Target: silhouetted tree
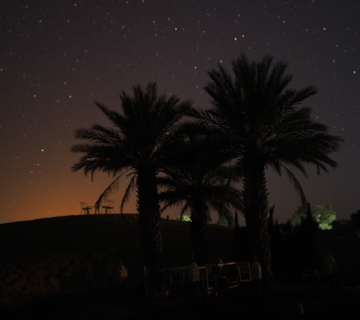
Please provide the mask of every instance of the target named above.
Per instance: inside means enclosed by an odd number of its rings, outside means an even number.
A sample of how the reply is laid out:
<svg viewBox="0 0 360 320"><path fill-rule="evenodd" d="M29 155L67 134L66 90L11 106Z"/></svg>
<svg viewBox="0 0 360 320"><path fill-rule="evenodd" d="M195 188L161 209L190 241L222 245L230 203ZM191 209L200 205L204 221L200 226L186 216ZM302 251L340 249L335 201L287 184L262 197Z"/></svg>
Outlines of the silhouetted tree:
<svg viewBox="0 0 360 320"><path fill-rule="evenodd" d="M312 213L314 218L318 225L321 230L328 230L332 229L332 224L336 218L336 213L331 206L323 202L322 202L312 209ZM291 216L289 221L292 226L299 226L306 217L307 215L307 206L301 205L296 210Z"/></svg>
<svg viewBox="0 0 360 320"><path fill-rule="evenodd" d="M300 194L303 202L307 201L298 181L293 173L286 165L290 165L306 174L304 164L314 164L318 170L327 172L329 167L336 167L336 162L328 155L337 150L343 140L339 137L330 135L326 126L311 119L311 109L307 107L299 107L302 102L317 92L312 85L298 91L288 87L292 79L291 75L286 74L287 63L279 62L273 65L273 57L265 56L258 62L249 62L245 55L240 55L237 59L232 61L233 76L220 63L217 68L208 72L211 80L205 87L206 92L212 97L212 108L205 110L198 110L192 116L198 119L198 124L205 130L219 134L225 137L223 147L233 152L233 159L244 172L243 187L244 216L250 233L252 250L262 265L265 278L271 276L271 254L269 244L268 226L267 222L268 214L268 192L265 174L268 168L273 168L280 176L284 171L293 183L296 189Z"/></svg>
<svg viewBox="0 0 360 320"><path fill-rule="evenodd" d="M149 82L144 89L137 85L133 86L132 97L123 91L120 96L121 104L120 112L110 109L96 101L96 106L102 111L111 123L111 127L107 128L101 125L95 124L87 129L79 129L75 131L75 137L85 141L85 143L75 145L70 149L74 152L83 154L78 162L72 168L73 172L83 169L86 176L89 172L93 178L95 170L106 172L116 177L113 181L98 199L97 205L109 194L118 187L121 178L125 175L129 180L120 208L122 213L124 203L127 201L132 190L136 189L137 195L137 210L139 214L139 218L145 263L150 272L158 268L162 251L162 236L159 228L160 212L156 179L164 165L164 160L172 148L172 144L176 139L175 129L180 122L186 110L191 107L191 103L187 101L181 102L177 96L158 95L158 91L156 83Z"/></svg>
<svg viewBox="0 0 360 320"><path fill-rule="evenodd" d="M253 257L249 243L249 233L247 228L245 227L241 227L238 220L238 213L239 212L235 211L235 221L233 243L232 242L233 248L233 260L238 262L245 261L250 261L254 258Z"/></svg>
<svg viewBox="0 0 360 320"><path fill-rule="evenodd" d="M233 240L232 244L233 258L234 261L240 261L239 252L239 247L240 235L239 237L240 227L239 222L238 213L239 212L235 211L234 228Z"/></svg>
<svg viewBox="0 0 360 320"><path fill-rule="evenodd" d="M319 265L319 256L320 252L319 243L319 230L318 225L313 215L311 207L309 203L307 203L306 208L306 217L302 221L298 229L297 233L299 266L304 270L314 270L318 269Z"/></svg>
<svg viewBox="0 0 360 320"><path fill-rule="evenodd" d="M274 205L270 207L269 210L268 227L269 233L271 236L271 231L273 230L275 225L274 218L275 205Z"/></svg>
<svg viewBox="0 0 360 320"><path fill-rule="evenodd" d="M230 209L240 207L241 203L240 192L231 184L238 179L234 166L221 164L228 159L218 153L217 148L213 148L216 141L209 137L199 136L191 136L182 141L177 148L180 152L180 155L173 154L174 158L169 161L169 166L165 171L165 175L158 179L161 190L159 197L160 201L163 205L163 210L170 207L177 206L181 206L181 214L189 211L191 220L189 225L193 243L194 256L197 263L201 265L208 263L208 244L206 235L207 231L208 223L211 219L210 214L211 210L229 221L234 220Z"/></svg>
<svg viewBox="0 0 360 320"><path fill-rule="evenodd" d="M356 226L360 226L360 210L359 210L356 212L351 214L351 220Z"/></svg>

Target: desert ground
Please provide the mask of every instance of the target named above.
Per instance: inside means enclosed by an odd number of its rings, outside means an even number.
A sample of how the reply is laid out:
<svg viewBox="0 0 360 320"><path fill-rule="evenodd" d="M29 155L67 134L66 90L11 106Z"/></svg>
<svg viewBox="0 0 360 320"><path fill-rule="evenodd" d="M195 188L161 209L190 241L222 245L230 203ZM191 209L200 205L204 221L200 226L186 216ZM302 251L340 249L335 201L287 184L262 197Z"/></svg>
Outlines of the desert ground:
<svg viewBox="0 0 360 320"><path fill-rule="evenodd" d="M338 262L338 279L336 287L313 283L272 283L260 294L255 294L244 287L225 296L196 299L185 298L179 299L163 299L145 296L143 272L143 264L137 215L107 214L109 215L78 215L2 224L0 226L0 309L1 319L135 319L154 314L160 319L188 319L213 316L269 315L273 314L280 318L292 319L297 317L298 303L304 308L303 318L310 318L320 315L345 316L359 313L357 308L360 301L360 240L353 225L338 226L332 230L321 233L322 240ZM163 263L165 268L188 265L191 260L191 239L187 222L162 219L161 226L163 237ZM208 232L209 248L209 260L214 262L219 254L224 262L232 261L232 253L233 229L210 224ZM106 265L111 258L115 262L121 260L128 269L128 285L120 290L109 291L106 272ZM89 294L86 279L86 264L89 259L93 261L94 269L93 292Z"/></svg>

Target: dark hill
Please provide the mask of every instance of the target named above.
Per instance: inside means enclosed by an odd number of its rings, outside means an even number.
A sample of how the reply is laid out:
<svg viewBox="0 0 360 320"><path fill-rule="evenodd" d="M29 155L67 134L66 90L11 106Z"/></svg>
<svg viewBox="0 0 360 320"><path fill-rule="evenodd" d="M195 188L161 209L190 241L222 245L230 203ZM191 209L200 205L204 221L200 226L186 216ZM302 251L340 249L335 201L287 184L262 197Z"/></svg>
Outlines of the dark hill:
<svg viewBox="0 0 360 320"><path fill-rule="evenodd" d="M210 317L258 316L262 317L272 315L279 319L294 319L297 303L301 302L305 308L305 315L343 317L357 312L360 292L358 288L360 276L360 241L357 230L353 225L339 226L334 230L321 232L321 240L324 250L330 250L338 262L340 286L335 289L319 286L311 286L304 284L275 284L274 288L257 297L250 294L230 296L225 299L204 299L200 301L177 301L123 300L118 297L105 299L101 292L107 286L106 265L110 259L121 260L129 269L129 282L135 286L141 286L143 279L143 263L137 215L122 215L113 215L68 216L4 224L0 224L0 315L5 319L133 319L154 315L159 319L184 319ZM164 248L163 257L164 267L174 267L189 264L191 257L191 241L188 222L161 220ZM210 224L208 234L210 254L209 259L214 262L219 253L224 262L232 260L232 249L233 229ZM85 270L86 263L90 258L94 263L94 286L101 293L95 298L88 297Z"/></svg>
<svg viewBox="0 0 360 320"><path fill-rule="evenodd" d="M92 259L94 263L96 285L100 288L106 285L105 274L106 263L109 259L122 260L129 270L129 281L133 283L141 282L143 266L141 246L137 215L133 214L126 215L110 214L112 215L67 216L4 224L0 225L0 300L3 304L24 302L33 297L64 292L80 292L85 290L85 267L88 259ZM163 261L164 267L171 267L189 264L192 251L189 230L189 224L185 222L161 219L161 227L163 238ZM231 261L233 230L215 225L210 225L208 235L210 251L209 256L210 260L214 262L218 253L226 261Z"/></svg>

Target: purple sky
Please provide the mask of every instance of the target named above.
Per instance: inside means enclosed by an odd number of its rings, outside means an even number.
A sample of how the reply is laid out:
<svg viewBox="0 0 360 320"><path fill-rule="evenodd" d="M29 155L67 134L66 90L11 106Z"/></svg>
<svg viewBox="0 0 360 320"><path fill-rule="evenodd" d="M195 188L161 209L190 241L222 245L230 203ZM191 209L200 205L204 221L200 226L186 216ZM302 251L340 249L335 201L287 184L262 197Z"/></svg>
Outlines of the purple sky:
<svg viewBox="0 0 360 320"><path fill-rule="evenodd" d="M360 3L353 0L250 1L178 0L79 1L41 0L34 1L2 0L0 6L0 35L1 39L0 62L0 151L1 178L0 183L0 223L80 213L79 201L83 200L92 205L111 180L106 174L96 173L94 183L81 172L72 173L70 169L80 156L69 151L71 146L77 142L74 138L74 129L96 123L107 124L105 118L94 105L95 99L114 109L119 107L119 93L123 90L129 92L135 83L144 85L151 80L157 81L161 93L176 93L183 99L193 99L195 107L208 107L210 98L202 89L208 79L207 71L221 62L226 66L243 51L252 60L270 54L289 63L288 71L294 75L293 87L299 89L308 85L315 85L320 92L306 102L313 108L313 117L327 125L333 134L342 136L345 140L340 152L333 156L340 167L318 177L314 168L309 168L309 176L306 180L297 172L309 201L315 206L323 201L331 205L336 212L338 219L346 218L359 209L360 105ZM276 204L275 215L281 222L288 219L301 202L286 177L280 178L269 171L270 204ZM115 207L119 206L122 193L122 188L114 195ZM126 212L135 212L134 197L126 208ZM167 213L174 219L177 215L177 211Z"/></svg>

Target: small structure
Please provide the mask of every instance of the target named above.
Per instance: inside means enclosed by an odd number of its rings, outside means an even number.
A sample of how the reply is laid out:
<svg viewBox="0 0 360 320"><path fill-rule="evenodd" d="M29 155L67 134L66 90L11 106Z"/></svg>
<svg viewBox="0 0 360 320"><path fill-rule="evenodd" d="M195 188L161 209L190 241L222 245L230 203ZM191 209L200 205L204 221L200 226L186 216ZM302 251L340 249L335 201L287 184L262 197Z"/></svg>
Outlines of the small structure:
<svg viewBox="0 0 360 320"><path fill-rule="evenodd" d="M114 204L115 200L107 200L103 206L101 207L104 209L104 213L107 214L111 212L114 213Z"/></svg>
<svg viewBox="0 0 360 320"><path fill-rule="evenodd" d="M84 201L80 201L81 210L81 214L83 213L88 215L90 214L90 210L93 210L91 209L95 207L94 206L90 206Z"/></svg>
<svg viewBox="0 0 360 320"><path fill-rule="evenodd" d="M240 271L240 282L249 282L252 280L251 267L249 262L248 261L244 261L238 263Z"/></svg>

